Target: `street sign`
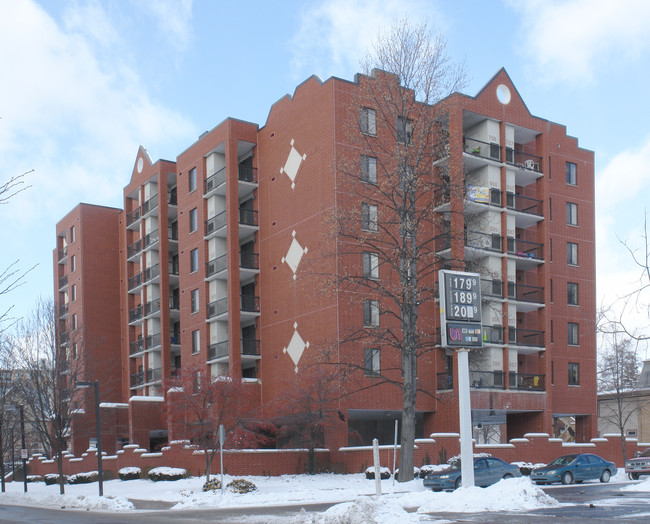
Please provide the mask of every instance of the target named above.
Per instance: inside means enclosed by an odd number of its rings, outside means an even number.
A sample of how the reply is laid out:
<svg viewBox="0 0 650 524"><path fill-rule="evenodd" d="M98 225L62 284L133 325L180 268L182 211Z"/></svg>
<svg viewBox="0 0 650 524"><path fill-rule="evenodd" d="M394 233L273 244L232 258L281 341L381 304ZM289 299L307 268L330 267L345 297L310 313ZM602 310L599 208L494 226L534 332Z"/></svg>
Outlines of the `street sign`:
<svg viewBox="0 0 650 524"><path fill-rule="evenodd" d="M24 459L28 459L28 450L26 449L21 449L21 460Z"/></svg>
<svg viewBox="0 0 650 524"><path fill-rule="evenodd" d="M469 273L456 271L442 270L439 273L441 331L442 345L446 347L482 347L481 304L480 275L476 273Z"/></svg>

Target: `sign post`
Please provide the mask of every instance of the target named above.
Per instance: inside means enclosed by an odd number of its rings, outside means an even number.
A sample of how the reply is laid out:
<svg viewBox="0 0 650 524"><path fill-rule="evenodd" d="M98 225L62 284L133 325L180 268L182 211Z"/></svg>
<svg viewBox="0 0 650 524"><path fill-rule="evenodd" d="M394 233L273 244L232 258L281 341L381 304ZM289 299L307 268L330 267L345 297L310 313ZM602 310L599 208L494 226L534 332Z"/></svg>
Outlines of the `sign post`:
<svg viewBox="0 0 650 524"><path fill-rule="evenodd" d="M443 270L439 273L441 333L443 347L456 348L458 357L458 382L460 442L461 452L461 474L463 487L474 486L474 477L472 443L471 408L469 385L469 372L468 357L469 349L483 347L482 328L480 274Z"/></svg>
<svg viewBox="0 0 650 524"><path fill-rule="evenodd" d="M221 488L222 494L224 491L224 484L223 451L223 446L225 439L225 428L223 424L220 424L218 432L218 436L220 448L220 461L221 483Z"/></svg>

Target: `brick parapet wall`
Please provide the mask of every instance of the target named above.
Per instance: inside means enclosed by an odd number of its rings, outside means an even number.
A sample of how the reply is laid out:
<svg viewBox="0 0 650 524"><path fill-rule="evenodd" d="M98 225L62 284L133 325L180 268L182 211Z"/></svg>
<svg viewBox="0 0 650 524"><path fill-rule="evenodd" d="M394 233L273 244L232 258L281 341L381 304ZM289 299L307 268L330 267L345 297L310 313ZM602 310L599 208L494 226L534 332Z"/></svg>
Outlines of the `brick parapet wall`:
<svg viewBox="0 0 650 524"><path fill-rule="evenodd" d="M509 444L486 445L474 445L474 453L488 453L509 462L547 463L560 455L585 452L593 453L616 463L618 467L623 467L623 461L620 437L597 438L588 443L565 443L559 439L541 433L510 440ZM119 469L127 466L140 468L145 472L152 468L162 466L182 468L187 470L190 475L199 476L205 474L205 456L203 451L185 441L175 441L157 453L150 453L136 445L127 445L115 455L103 457L103 471L111 471L115 479ZM269 475L298 474L307 472L308 450L224 450L224 472L231 475ZM316 450L315 461L317 471L332 471L336 473L351 473L362 472L373 463L371 446L341 448L336 451ZM414 457L415 466L440 463L460 453L459 435L455 433L432 434L430 439L417 439ZM97 455L95 450L90 450L79 458L67 454L64 458L64 473L68 475L97 470ZM28 472L32 475L42 475L56 472L56 462L36 455L29 460ZM380 447L380 465L393 469L393 446L384 445ZM626 451L628 458L650 446L632 439L626 439ZM215 453L210 470L215 474L220 472L219 453ZM394 462L399 464L399 447Z"/></svg>

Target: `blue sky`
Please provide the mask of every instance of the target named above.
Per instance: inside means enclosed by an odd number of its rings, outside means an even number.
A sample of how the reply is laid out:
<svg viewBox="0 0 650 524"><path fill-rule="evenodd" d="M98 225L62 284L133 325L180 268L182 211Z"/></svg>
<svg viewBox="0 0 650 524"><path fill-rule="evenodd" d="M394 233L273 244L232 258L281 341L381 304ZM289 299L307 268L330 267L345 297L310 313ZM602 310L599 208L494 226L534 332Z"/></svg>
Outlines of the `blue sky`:
<svg viewBox="0 0 650 524"><path fill-rule="evenodd" d="M230 116L264 125L271 105L311 75L352 79L376 32L406 14L414 23L425 18L447 38L449 55L466 63L470 79L466 92L473 96L500 68L505 66L532 114L566 125L568 134L579 137L579 145L596 152L598 302L611 303L615 296L638 285L639 272L617 238L626 240L639 249L650 180L650 134L646 121L649 112L650 4L647 0L535 0L501 1L345 0L228 2L213 0L66 1L0 0L0 176L0 180L34 169L28 178L31 188L0 208L1 232L0 269L17 259L22 268L38 264L19 291L0 297L0 311L15 303L14 315L25 315L38 297L52 295L52 258L56 222L79 202L122 207L122 189L128 182L139 144L147 148L153 158L173 159L201 134ZM636 326L648 315L634 316Z"/></svg>

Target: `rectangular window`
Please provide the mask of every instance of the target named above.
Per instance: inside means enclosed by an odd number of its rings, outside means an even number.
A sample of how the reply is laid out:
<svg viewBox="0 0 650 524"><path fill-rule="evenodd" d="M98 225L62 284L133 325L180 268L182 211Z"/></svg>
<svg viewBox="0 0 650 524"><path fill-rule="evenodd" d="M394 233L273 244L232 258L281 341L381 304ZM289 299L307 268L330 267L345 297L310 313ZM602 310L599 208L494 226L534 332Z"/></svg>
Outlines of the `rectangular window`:
<svg viewBox="0 0 650 524"><path fill-rule="evenodd" d="M201 389L201 372L199 371L194 371L193 374L193 394L195 395L199 393Z"/></svg>
<svg viewBox="0 0 650 524"><path fill-rule="evenodd" d="M76 330L78 326L77 319L77 315L73 313L71 322L72 324L72 330Z"/></svg>
<svg viewBox="0 0 650 524"><path fill-rule="evenodd" d="M200 349L200 330L193 330L192 333L192 354L194 354L199 353Z"/></svg>
<svg viewBox="0 0 650 524"><path fill-rule="evenodd" d="M579 385L579 363L568 363L568 385Z"/></svg>
<svg viewBox="0 0 650 524"><path fill-rule="evenodd" d="M570 185L577 185L577 168L576 164L570 162L566 162L566 183Z"/></svg>
<svg viewBox="0 0 650 524"><path fill-rule="evenodd" d="M75 272L76 268L76 256L74 255L72 255L70 261L70 272Z"/></svg>
<svg viewBox="0 0 650 524"><path fill-rule="evenodd" d="M552 198L549 198L549 220L552 221Z"/></svg>
<svg viewBox="0 0 650 524"><path fill-rule="evenodd" d="M549 257L551 262L553 261L553 238L549 239Z"/></svg>
<svg viewBox="0 0 650 524"><path fill-rule="evenodd" d="M362 107L360 115L360 127L363 134L369 135L376 136L376 111L373 109Z"/></svg>
<svg viewBox="0 0 650 524"><path fill-rule="evenodd" d="M78 347L76 341L72 346L72 359L76 360L78 355Z"/></svg>
<svg viewBox="0 0 650 524"><path fill-rule="evenodd" d="M404 117L398 116L397 123L396 134L397 132L397 140L402 143L411 144L412 140L413 130L413 124L412 120Z"/></svg>
<svg viewBox="0 0 650 524"><path fill-rule="evenodd" d="M570 305L579 305L578 298L578 284L570 282L567 285L567 303Z"/></svg>
<svg viewBox="0 0 650 524"><path fill-rule="evenodd" d="M190 272L194 272L198 271L198 248L196 248L191 250L190 255Z"/></svg>
<svg viewBox="0 0 650 524"><path fill-rule="evenodd" d="M553 387L554 383L554 362L551 362L551 384Z"/></svg>
<svg viewBox="0 0 650 524"><path fill-rule="evenodd" d="M578 266L578 243L567 242L567 264L569 265Z"/></svg>
<svg viewBox="0 0 650 524"><path fill-rule="evenodd" d="M375 157L365 156L361 156L361 180L368 183L377 184L377 160Z"/></svg>
<svg viewBox="0 0 650 524"><path fill-rule="evenodd" d="M72 226L70 228L70 243L76 242L75 241L76 237L75 232L75 228L76 227Z"/></svg>
<svg viewBox="0 0 650 524"><path fill-rule="evenodd" d="M195 313L199 311L199 289L195 289L191 291L191 313Z"/></svg>
<svg viewBox="0 0 650 524"><path fill-rule="evenodd" d="M568 345L571 345L575 346L579 345L579 327L578 323L570 322L569 321L568 326L567 341Z"/></svg>
<svg viewBox="0 0 650 524"><path fill-rule="evenodd" d="M190 233L191 233L197 230L198 226L198 213L197 208L194 208L190 210L189 217L189 227Z"/></svg>
<svg viewBox="0 0 650 524"><path fill-rule="evenodd" d="M379 258L377 253L367 252L363 252L362 256L363 266L363 276L367 278L375 279L379 279Z"/></svg>
<svg viewBox="0 0 650 524"><path fill-rule="evenodd" d="M188 175L188 189L190 193L196 190L197 184L196 168L193 168L189 170Z"/></svg>
<svg viewBox="0 0 650 524"><path fill-rule="evenodd" d="M71 288L71 300L72 302L76 301L77 294L76 289L76 284L73 284Z"/></svg>
<svg viewBox="0 0 650 524"><path fill-rule="evenodd" d="M569 225L578 226L577 204L568 202L566 204L566 223Z"/></svg>
<svg viewBox="0 0 650 524"><path fill-rule="evenodd" d="M379 300L363 300L363 319L364 327L379 327Z"/></svg>
<svg viewBox="0 0 650 524"><path fill-rule="evenodd" d="M550 301L552 304L553 300L553 281L551 278L550 280L549 290L550 294Z"/></svg>
<svg viewBox="0 0 650 524"><path fill-rule="evenodd" d="M554 341L554 322L552 319L550 322L550 334L551 338L550 342L553 343Z"/></svg>
<svg viewBox="0 0 650 524"><path fill-rule="evenodd" d="M364 372L366 376L375 376L379 375L381 371L380 358L380 349L376 348L364 348Z"/></svg>
<svg viewBox="0 0 650 524"><path fill-rule="evenodd" d="M364 203L362 203L362 230L375 232L378 230L377 217L378 211L378 207L375 205Z"/></svg>

